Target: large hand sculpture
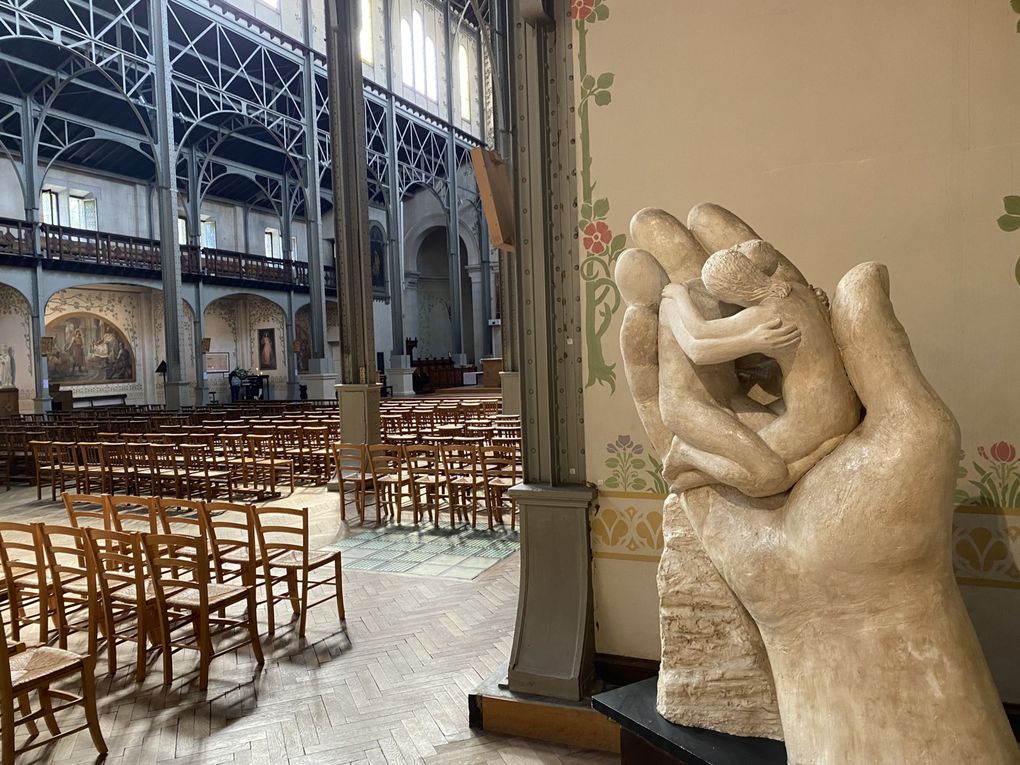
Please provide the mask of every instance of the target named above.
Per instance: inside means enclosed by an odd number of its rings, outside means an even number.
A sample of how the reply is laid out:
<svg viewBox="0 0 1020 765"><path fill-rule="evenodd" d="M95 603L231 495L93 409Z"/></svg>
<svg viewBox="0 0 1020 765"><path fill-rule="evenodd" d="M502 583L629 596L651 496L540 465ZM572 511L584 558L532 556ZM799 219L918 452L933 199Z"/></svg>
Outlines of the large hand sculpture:
<svg viewBox="0 0 1020 765"><path fill-rule="evenodd" d="M791 763L1020 762L1018 751L954 578L951 561L951 500L959 443L957 422L920 373L906 336L890 305L886 268L871 262L855 267L839 283L831 305L831 331L853 390L867 413L845 437L808 432L802 445L771 449L787 470L783 480L758 458L769 454L745 436L732 449L724 439L707 451L735 463L720 466L704 459L705 428L748 429L763 434L783 418L746 406L731 355L711 358L706 368L685 354L686 369L669 348L674 321L647 298L665 282L689 284L710 254L759 238L747 225L722 208L705 204L692 211L687 228L660 211L641 211L632 225L632 236L645 250L622 255L616 278L630 307L621 337L628 380L652 442L677 463L670 502L680 502L711 562L758 626L768 656ZM722 332L728 338L749 332L747 353L762 352L779 359L791 349L774 335L783 327L757 325ZM776 253L770 278L805 284L798 271ZM657 346L634 345L635 336L647 337L654 314L660 327ZM798 326L801 353L810 353L806 327ZM818 397L819 418L829 417L832 402ZM676 378L661 372L665 365L684 373ZM735 309L715 305L719 320ZM687 387L705 408L691 407ZM783 387L784 398L793 393L788 375ZM684 407L688 419L675 417L675 406ZM649 266L649 255L663 270Z"/></svg>

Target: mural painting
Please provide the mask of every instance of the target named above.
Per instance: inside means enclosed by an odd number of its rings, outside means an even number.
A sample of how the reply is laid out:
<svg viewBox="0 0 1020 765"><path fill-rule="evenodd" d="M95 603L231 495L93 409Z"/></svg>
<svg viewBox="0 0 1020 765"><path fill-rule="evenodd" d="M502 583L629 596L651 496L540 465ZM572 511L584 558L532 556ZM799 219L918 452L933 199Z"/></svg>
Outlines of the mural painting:
<svg viewBox="0 0 1020 765"><path fill-rule="evenodd" d="M54 337L54 350L48 357L49 378L51 382L63 385L90 385L114 382L135 382L134 352L124 333L117 327L98 315L83 313L65 314L48 324L46 330L48 335Z"/></svg>
<svg viewBox="0 0 1020 765"><path fill-rule="evenodd" d="M264 371L277 369L277 351L275 333L275 329L259 329L257 334L258 344L258 353L259 369Z"/></svg>

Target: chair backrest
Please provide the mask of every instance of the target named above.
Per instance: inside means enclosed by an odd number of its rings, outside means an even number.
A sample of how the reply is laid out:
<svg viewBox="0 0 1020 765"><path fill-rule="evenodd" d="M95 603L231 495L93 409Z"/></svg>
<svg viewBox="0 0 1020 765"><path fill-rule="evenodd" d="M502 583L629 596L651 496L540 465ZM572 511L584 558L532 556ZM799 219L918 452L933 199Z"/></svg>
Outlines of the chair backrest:
<svg viewBox="0 0 1020 765"><path fill-rule="evenodd" d="M514 446L488 446L481 449L481 461L490 478L493 477L508 478L516 481L520 479L522 474L519 449Z"/></svg>
<svg viewBox="0 0 1020 765"><path fill-rule="evenodd" d="M122 601L129 591L134 593L136 604L140 610L145 607L145 593L147 580L141 545L141 535L137 533L91 528L85 530L90 555L98 586L104 600L111 603L111 594L115 592Z"/></svg>
<svg viewBox="0 0 1020 765"><path fill-rule="evenodd" d="M384 475L392 475L403 476L403 452L400 446L385 444L375 444L368 446L368 455L372 473L374 477L380 477Z"/></svg>
<svg viewBox="0 0 1020 765"><path fill-rule="evenodd" d="M80 528L46 524L40 524L39 529L40 539L48 571L59 599L63 589L62 585L70 581L85 579L90 603L96 602L96 583L88 546L86 531Z"/></svg>
<svg viewBox="0 0 1020 765"><path fill-rule="evenodd" d="M364 444L340 443L333 443L332 448L334 465L338 472L345 476L359 475L364 472L368 464L367 450Z"/></svg>
<svg viewBox="0 0 1020 765"><path fill-rule="evenodd" d="M479 458L479 448L474 444L444 444L441 448L442 460L445 472L451 478L469 478L476 481L481 480L482 474Z"/></svg>
<svg viewBox="0 0 1020 765"><path fill-rule="evenodd" d="M206 538L207 534L203 501L174 498L156 497L155 502L158 521L157 533L168 535L183 535Z"/></svg>
<svg viewBox="0 0 1020 765"><path fill-rule="evenodd" d="M307 566L308 554L308 508L291 508L267 506L256 507L253 512L259 549L266 560L270 560L280 554L288 552L297 552L302 556L302 565Z"/></svg>
<svg viewBox="0 0 1020 765"><path fill-rule="evenodd" d="M52 448L53 442L48 440L32 440L28 445L32 453L34 462L39 466L49 466L53 464Z"/></svg>
<svg viewBox="0 0 1020 765"><path fill-rule="evenodd" d="M246 550L248 561L255 561L256 536L252 505L228 502L207 502L202 504L210 545L210 552L217 570L223 571L223 556L237 550Z"/></svg>
<svg viewBox="0 0 1020 765"><path fill-rule="evenodd" d="M39 528L42 524L34 523L30 524L14 522L0 522L0 566L6 581L11 582L20 577L30 579L39 592L45 592L46 576L45 561L39 536Z"/></svg>
<svg viewBox="0 0 1020 765"><path fill-rule="evenodd" d="M158 608L166 614L167 610L167 593L178 594L184 590L198 592L198 604L203 613L208 613L209 557L206 538L177 534L141 534L142 544Z"/></svg>
<svg viewBox="0 0 1020 765"><path fill-rule="evenodd" d="M77 529L89 527L121 529L117 518L117 525L112 525L107 500L107 495L92 495L70 494L65 491L62 495L70 526Z"/></svg>
<svg viewBox="0 0 1020 765"><path fill-rule="evenodd" d="M182 443L179 448L183 458L183 465L186 472L192 475L208 475L210 450L205 444L189 443Z"/></svg>
<svg viewBox="0 0 1020 765"><path fill-rule="evenodd" d="M158 470L162 476L178 476L178 467L176 447L172 444L166 443L148 443L148 450L151 468Z"/></svg>
<svg viewBox="0 0 1020 765"><path fill-rule="evenodd" d="M122 531L124 521L133 519L147 524L149 532L158 530L158 517L155 498L130 495L105 495L109 521L108 530Z"/></svg>

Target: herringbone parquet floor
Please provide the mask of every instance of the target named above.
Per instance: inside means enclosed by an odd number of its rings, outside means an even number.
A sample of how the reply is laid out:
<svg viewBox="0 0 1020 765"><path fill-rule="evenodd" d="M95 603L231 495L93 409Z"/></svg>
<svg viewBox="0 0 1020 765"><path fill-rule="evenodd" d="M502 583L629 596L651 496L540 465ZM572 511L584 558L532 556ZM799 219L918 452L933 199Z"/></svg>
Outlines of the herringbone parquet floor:
<svg viewBox="0 0 1020 765"><path fill-rule="evenodd" d="M134 683L128 646L122 649L121 670L111 679L102 660L97 671L100 720L109 748L108 765L151 763L199 764L424 763L612 763L614 756L471 732L467 719L467 694L505 665L511 645L518 586L519 558L515 553L472 582L349 570L343 572L347 622L342 629L332 602L310 610L306 640L300 640L293 625L278 626L275 637L262 636L267 661L261 672L247 647L213 660L208 691L197 691L196 663L189 653L174 655L175 683L163 689L158 657L150 663L150 674L142 685ZM324 545L348 533L339 522L337 495L318 489L303 489L277 503L311 508L313 546ZM20 487L0 495L4 519L66 523L62 505L35 501L35 489ZM18 763L92 763L97 757L86 732L21 756Z"/></svg>

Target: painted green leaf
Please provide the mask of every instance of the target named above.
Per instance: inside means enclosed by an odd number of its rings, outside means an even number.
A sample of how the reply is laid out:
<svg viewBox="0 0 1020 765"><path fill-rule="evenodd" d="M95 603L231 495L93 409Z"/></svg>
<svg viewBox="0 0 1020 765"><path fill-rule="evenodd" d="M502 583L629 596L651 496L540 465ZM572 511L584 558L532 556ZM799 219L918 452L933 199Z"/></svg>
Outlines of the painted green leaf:
<svg viewBox="0 0 1020 765"><path fill-rule="evenodd" d="M584 90L590 90L596 86L596 78L592 75L589 74L584 76L581 83Z"/></svg>
<svg viewBox="0 0 1020 765"><path fill-rule="evenodd" d="M1006 213L1016 216L1020 216L1020 196L1014 195L1009 195L1004 198L1004 208Z"/></svg>
<svg viewBox="0 0 1020 765"><path fill-rule="evenodd" d="M626 244L626 234L619 234L614 236L610 244L610 251L611 257L614 257L622 251Z"/></svg>
<svg viewBox="0 0 1020 765"><path fill-rule="evenodd" d="M599 76L597 80L597 87L601 89L609 89L613 84L615 77L614 73L604 73Z"/></svg>
<svg viewBox="0 0 1020 765"><path fill-rule="evenodd" d="M645 465L645 461L642 459L634 459L631 467L636 470L644 469Z"/></svg>
<svg viewBox="0 0 1020 765"><path fill-rule="evenodd" d="M594 9L594 13L597 20L604 21L609 18L609 7L605 3L597 5Z"/></svg>
<svg viewBox="0 0 1020 765"><path fill-rule="evenodd" d="M600 198L595 200L593 204L594 217L599 218L603 218L609 213L610 205L608 198Z"/></svg>
<svg viewBox="0 0 1020 765"><path fill-rule="evenodd" d="M632 490L641 491L645 489L647 485L644 479L640 478L635 478L630 487Z"/></svg>
<svg viewBox="0 0 1020 765"><path fill-rule="evenodd" d="M605 106L611 103L612 97L610 92L603 90L595 93L594 98L596 105L601 106Z"/></svg>
<svg viewBox="0 0 1020 765"><path fill-rule="evenodd" d="M1020 283L1020 260L1019 258L1015 267L1015 277L1018 283Z"/></svg>
<svg viewBox="0 0 1020 765"><path fill-rule="evenodd" d="M1017 32L1020 33L1020 21L1018 21L1017 24Z"/></svg>
<svg viewBox="0 0 1020 765"><path fill-rule="evenodd" d="M606 467L611 468L609 469L614 469L618 467L620 463L617 457L612 457L607 459L605 463Z"/></svg>
<svg viewBox="0 0 1020 765"><path fill-rule="evenodd" d="M619 484L616 477L610 477L605 480L605 486L611 488L618 488Z"/></svg>
<svg viewBox="0 0 1020 765"><path fill-rule="evenodd" d="M594 214L592 205L588 203L582 204L580 212L581 218L585 219L585 221L590 221Z"/></svg>
<svg viewBox="0 0 1020 765"><path fill-rule="evenodd" d="M997 220L999 227L1004 231L1011 232L1020 229L1020 217L1010 215L1006 214L999 217ZM598 103L598 96L596 96L596 103Z"/></svg>
<svg viewBox="0 0 1020 765"><path fill-rule="evenodd" d="M1020 0L1011 0L1011 6L1012 8L1015 12L1020 13Z"/></svg>

